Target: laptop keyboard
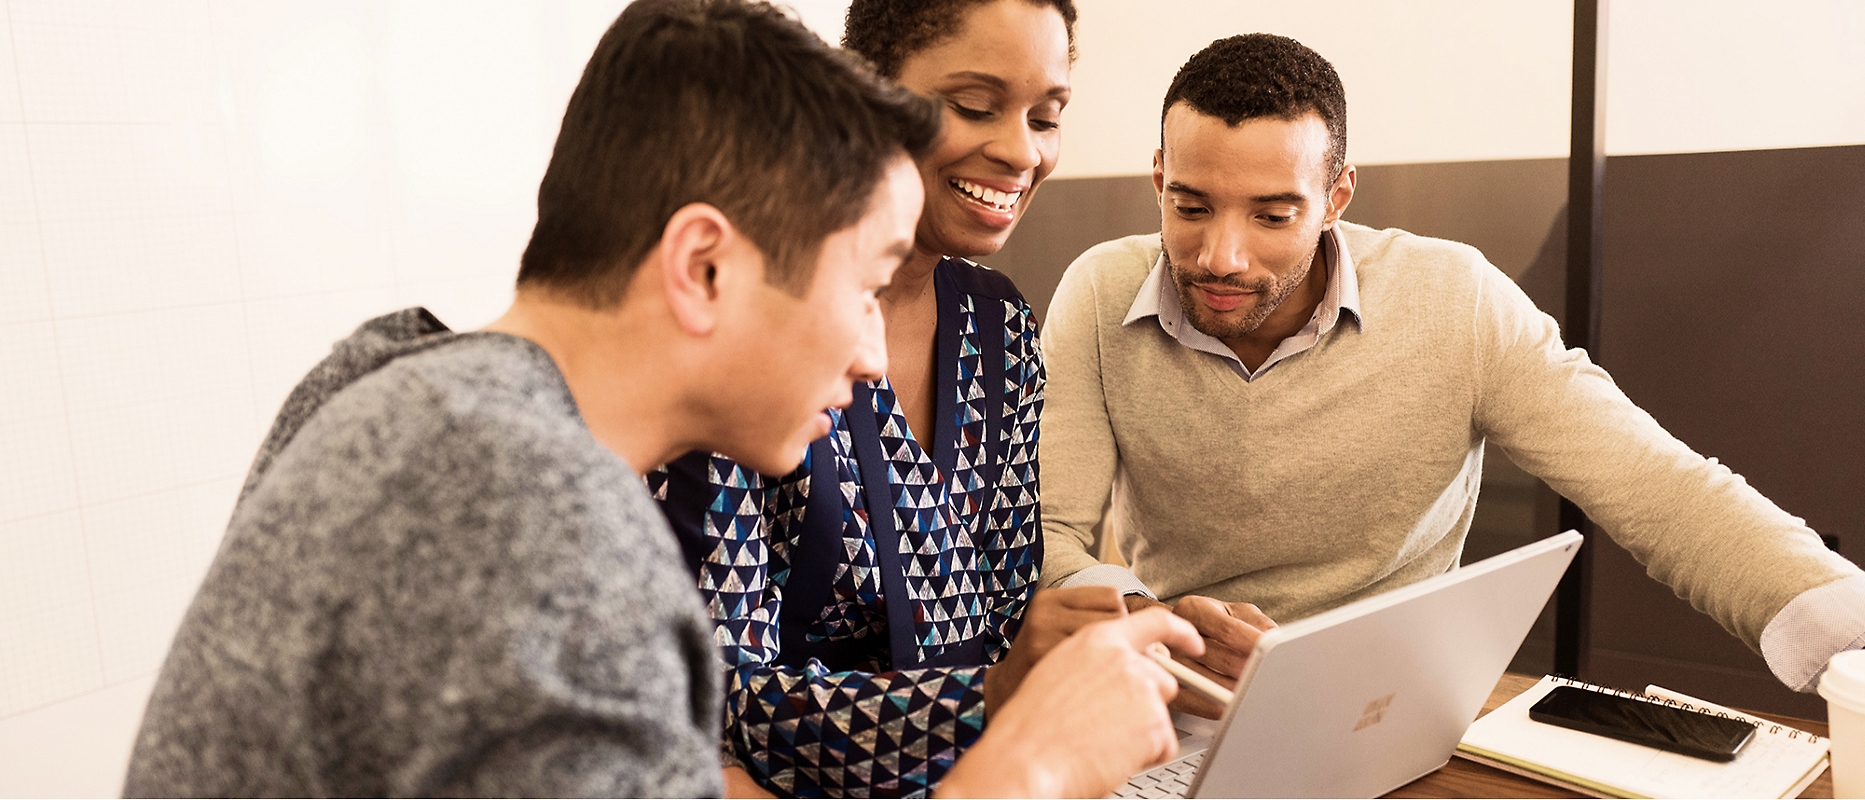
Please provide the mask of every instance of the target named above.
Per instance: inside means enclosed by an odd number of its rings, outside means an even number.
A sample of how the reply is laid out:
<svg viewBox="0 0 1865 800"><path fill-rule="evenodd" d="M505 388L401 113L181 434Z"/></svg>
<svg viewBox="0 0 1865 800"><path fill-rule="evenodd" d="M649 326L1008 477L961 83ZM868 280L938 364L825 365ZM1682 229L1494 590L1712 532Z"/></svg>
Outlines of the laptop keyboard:
<svg viewBox="0 0 1865 800"><path fill-rule="evenodd" d="M1143 773L1131 780L1111 796L1119 798L1181 798L1186 795L1206 752L1201 750Z"/></svg>

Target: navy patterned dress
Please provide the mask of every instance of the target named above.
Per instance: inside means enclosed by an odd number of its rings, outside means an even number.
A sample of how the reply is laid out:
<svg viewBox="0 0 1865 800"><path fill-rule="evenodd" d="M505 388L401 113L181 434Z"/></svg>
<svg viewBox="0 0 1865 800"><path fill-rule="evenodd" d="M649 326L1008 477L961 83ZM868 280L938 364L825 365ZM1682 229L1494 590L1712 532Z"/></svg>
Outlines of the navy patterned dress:
<svg viewBox="0 0 1865 800"><path fill-rule="evenodd" d="M806 797L925 796L980 733L984 723L983 668L1005 655L1035 586L1042 559L1036 453L1044 376L1030 309L1007 277L968 261L947 258L935 267L937 410L930 454L914 440L889 383L858 384L849 410L832 413L833 433L812 444L801 468L780 478L758 475L716 455L690 454L647 478L678 536L715 622L715 635L728 669L724 749L769 790Z"/></svg>

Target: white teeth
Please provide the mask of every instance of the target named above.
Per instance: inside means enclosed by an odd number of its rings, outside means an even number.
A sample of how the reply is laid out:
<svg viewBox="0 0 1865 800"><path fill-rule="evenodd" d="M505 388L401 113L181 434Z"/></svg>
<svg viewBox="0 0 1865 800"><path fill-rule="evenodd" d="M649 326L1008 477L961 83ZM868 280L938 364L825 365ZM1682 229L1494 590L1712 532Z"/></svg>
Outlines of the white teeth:
<svg viewBox="0 0 1865 800"><path fill-rule="evenodd" d="M962 179L952 179L951 184L980 202L1002 212L1012 209L1021 196L1022 192L1003 192L978 185Z"/></svg>

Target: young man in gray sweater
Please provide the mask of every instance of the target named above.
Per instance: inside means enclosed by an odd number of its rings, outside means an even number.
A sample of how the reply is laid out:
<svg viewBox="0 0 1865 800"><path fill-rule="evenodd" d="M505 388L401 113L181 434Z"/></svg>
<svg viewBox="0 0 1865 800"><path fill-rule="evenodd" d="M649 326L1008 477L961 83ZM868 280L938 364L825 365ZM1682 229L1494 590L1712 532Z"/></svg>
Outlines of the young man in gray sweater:
<svg viewBox="0 0 1865 800"><path fill-rule="evenodd" d="M1219 679L1237 675L1260 630L1446 571L1457 562L1477 499L1485 443L1492 443L1578 505L1658 578L1761 654L1785 685L1807 691L1832 654L1865 642L1865 575L1727 468L1688 449L1632 403L1582 351L1565 349L1556 324L1472 247L1341 221L1355 188L1355 169L1345 163L1345 98L1338 76L1320 55L1287 38L1259 34L1219 40L1187 62L1167 90L1153 176L1162 212L1162 233L1111 241L1087 251L1065 272L1042 335L1049 371L1042 447L1046 584L1121 586L1132 609L1169 601L1209 639L1200 667ZM1111 490L1113 539L1132 570L1100 563L1088 549Z"/></svg>
<svg viewBox="0 0 1865 800"><path fill-rule="evenodd" d="M510 311L484 331L455 334L421 308L370 320L309 374L288 399L256 459L217 557L185 618L148 704L124 792L160 796L708 796L730 788L718 761L722 666L692 578L639 474L690 449L718 450L755 469L782 474L828 426L824 409L849 402L851 381L880 376L887 358L875 294L910 250L924 192L912 159L938 136L938 105L882 82L772 7L735 0L642 0L630 6L600 43L571 101L539 197L539 217ZM1176 686L1143 652L1155 642L1200 649L1192 626L1159 612L1086 626L1048 650L939 789L945 794L1100 795L1175 750L1165 706Z"/></svg>

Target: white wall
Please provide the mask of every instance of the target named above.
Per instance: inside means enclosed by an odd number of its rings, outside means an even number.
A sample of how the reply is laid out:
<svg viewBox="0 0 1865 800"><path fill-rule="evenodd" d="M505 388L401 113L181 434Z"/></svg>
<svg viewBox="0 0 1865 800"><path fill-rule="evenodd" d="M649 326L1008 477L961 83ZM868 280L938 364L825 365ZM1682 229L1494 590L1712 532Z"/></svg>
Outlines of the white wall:
<svg viewBox="0 0 1865 800"><path fill-rule="evenodd" d="M1294 37L1328 57L1341 75L1349 97L1349 156L1355 163L1372 164L1563 157L1567 154L1572 0L1435 0L1426 3L1373 0L1297 3L1227 0L1078 0L1080 14L1074 98L1064 117L1065 146L1057 177L1145 174L1158 139L1159 100L1185 58L1219 37L1259 30ZM1629 154L1865 144L1865 4L1852 0L1790 0L1761 4L1739 0L1611 0L1609 22L1608 153Z"/></svg>
<svg viewBox="0 0 1865 800"><path fill-rule="evenodd" d="M330 344L370 314L422 303L458 328L478 327L502 309L533 214L532 201L564 103L592 46L624 0L191 0L0 0L0 796L114 794L141 708L180 613L210 558L258 439L287 390ZM1459 0L1295 4L1214 0L1082 0L1081 53L1060 176L1143 173L1155 143L1159 94L1183 58L1217 36L1261 28L1301 38L1335 61L1350 89L1353 158L1362 163L1563 156L1566 145L1568 3ZM1801 0L1753 8L1733 0L1616 0L1609 147L1616 153L1865 142L1865 3ZM829 39L839 38L843 2L798 2L803 19Z"/></svg>
<svg viewBox="0 0 1865 800"><path fill-rule="evenodd" d="M291 385L340 337L370 315L422 303L456 326L477 327L502 310L533 215L533 198L564 104L593 43L620 7L616 2L465 3L449 0L146 3L0 0L0 795L115 794L142 705L181 612L211 556L259 437Z"/></svg>
<svg viewBox="0 0 1865 800"><path fill-rule="evenodd" d="M1790 0L1762 3L1733 0L1614 0L1609 34L1608 153L1643 154L1865 144L1865 4L1856 0Z"/></svg>

